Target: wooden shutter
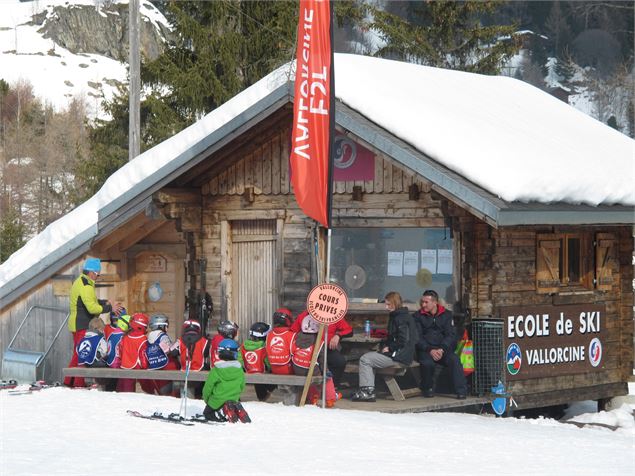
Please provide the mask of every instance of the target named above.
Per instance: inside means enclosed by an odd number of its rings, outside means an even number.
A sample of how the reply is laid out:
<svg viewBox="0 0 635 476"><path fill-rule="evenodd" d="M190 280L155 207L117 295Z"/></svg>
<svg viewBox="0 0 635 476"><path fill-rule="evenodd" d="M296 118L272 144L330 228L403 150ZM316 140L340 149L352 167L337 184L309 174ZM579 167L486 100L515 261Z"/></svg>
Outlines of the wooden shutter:
<svg viewBox="0 0 635 476"><path fill-rule="evenodd" d="M618 270L616 249L617 245L617 241L614 235L609 233L596 233L595 263L596 289L602 291L610 291L615 282Z"/></svg>
<svg viewBox="0 0 635 476"><path fill-rule="evenodd" d="M561 284L560 267L561 240L559 235L538 235L537 244L536 275L536 284L537 292L542 294L558 292Z"/></svg>

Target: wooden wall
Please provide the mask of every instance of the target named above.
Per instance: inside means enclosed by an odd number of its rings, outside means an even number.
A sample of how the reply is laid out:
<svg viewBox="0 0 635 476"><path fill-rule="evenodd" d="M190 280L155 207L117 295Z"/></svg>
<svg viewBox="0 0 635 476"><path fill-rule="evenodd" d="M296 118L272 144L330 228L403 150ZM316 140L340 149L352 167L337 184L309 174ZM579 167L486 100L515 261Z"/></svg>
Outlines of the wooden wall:
<svg viewBox="0 0 635 476"><path fill-rule="evenodd" d="M460 219L463 258L462 276L463 302L473 319L497 317L501 308L511 306L563 306L573 304L605 304L604 321L608 329L608 338L603 342L605 371L597 372L513 381L509 388L521 406L540 406L586 399L600 399L623 393L633 368L633 274L632 257L634 246L631 227L585 227L577 230L593 234L610 232L616 235L619 242L618 251L619 271L609 292L593 290L566 290L553 294L539 294L536 290L536 268L537 234L554 232L554 227L515 227L496 229L469 217Z"/></svg>

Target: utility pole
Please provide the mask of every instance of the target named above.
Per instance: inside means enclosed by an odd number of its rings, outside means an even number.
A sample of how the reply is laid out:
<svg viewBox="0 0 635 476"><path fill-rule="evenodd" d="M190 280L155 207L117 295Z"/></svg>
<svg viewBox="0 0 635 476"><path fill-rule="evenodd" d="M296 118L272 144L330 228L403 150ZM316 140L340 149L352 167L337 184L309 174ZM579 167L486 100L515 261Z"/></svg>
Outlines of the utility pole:
<svg viewBox="0 0 635 476"><path fill-rule="evenodd" d="M129 161L133 160L140 152L140 62L139 39L139 0L129 0L129 101Z"/></svg>

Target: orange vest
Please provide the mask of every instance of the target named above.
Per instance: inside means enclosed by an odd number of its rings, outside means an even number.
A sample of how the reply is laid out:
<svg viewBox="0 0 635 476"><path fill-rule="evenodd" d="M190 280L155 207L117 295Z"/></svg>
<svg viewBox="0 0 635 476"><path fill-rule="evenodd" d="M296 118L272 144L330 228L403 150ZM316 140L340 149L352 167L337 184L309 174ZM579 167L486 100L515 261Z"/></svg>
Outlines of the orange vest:
<svg viewBox="0 0 635 476"><path fill-rule="evenodd" d="M266 353L268 357L271 368L271 373L289 375L294 373L291 358L291 343L295 333L286 328L275 328L267 335L266 344Z"/></svg>
<svg viewBox="0 0 635 476"><path fill-rule="evenodd" d="M292 362L299 367L308 369L310 366L311 359L314 351L315 343L306 348L296 346L296 339L298 334L295 334L291 344ZM321 351L322 346L321 344L320 351Z"/></svg>
<svg viewBox="0 0 635 476"><path fill-rule="evenodd" d="M134 332L124 335L120 343L121 357L121 369L143 369L147 368L147 361L145 352L145 348L147 345L147 338L145 334L134 335Z"/></svg>
<svg viewBox="0 0 635 476"><path fill-rule="evenodd" d="M191 361L190 366L190 371L199 371L204 369L205 365L205 359L208 348L209 340L205 337L201 337L194 345L192 355L188 356L188 350L181 337L179 340L180 362L182 371L187 369L187 358L189 357Z"/></svg>

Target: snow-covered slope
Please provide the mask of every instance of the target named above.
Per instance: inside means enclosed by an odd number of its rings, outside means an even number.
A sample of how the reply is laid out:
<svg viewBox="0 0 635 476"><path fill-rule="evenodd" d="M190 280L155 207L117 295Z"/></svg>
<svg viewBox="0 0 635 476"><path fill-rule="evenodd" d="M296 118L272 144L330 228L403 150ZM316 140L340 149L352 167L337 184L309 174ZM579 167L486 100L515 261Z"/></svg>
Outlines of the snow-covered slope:
<svg viewBox="0 0 635 476"><path fill-rule="evenodd" d="M91 9L114 26L113 31L127 31L127 25L122 25L123 21L115 7L127 5L127 0L52 0L21 2L17 0L0 0L0 77L12 85L21 80L31 82L35 96L59 110L66 107L70 99L76 96L85 96L88 101L90 117L102 117L101 101L112 97L118 83L127 81L127 65L114 58L88 51L74 53L58 44L45 33L47 22L60 21L60 9ZM141 21L148 23L156 29L168 27L167 20L149 1L140 0Z"/></svg>

